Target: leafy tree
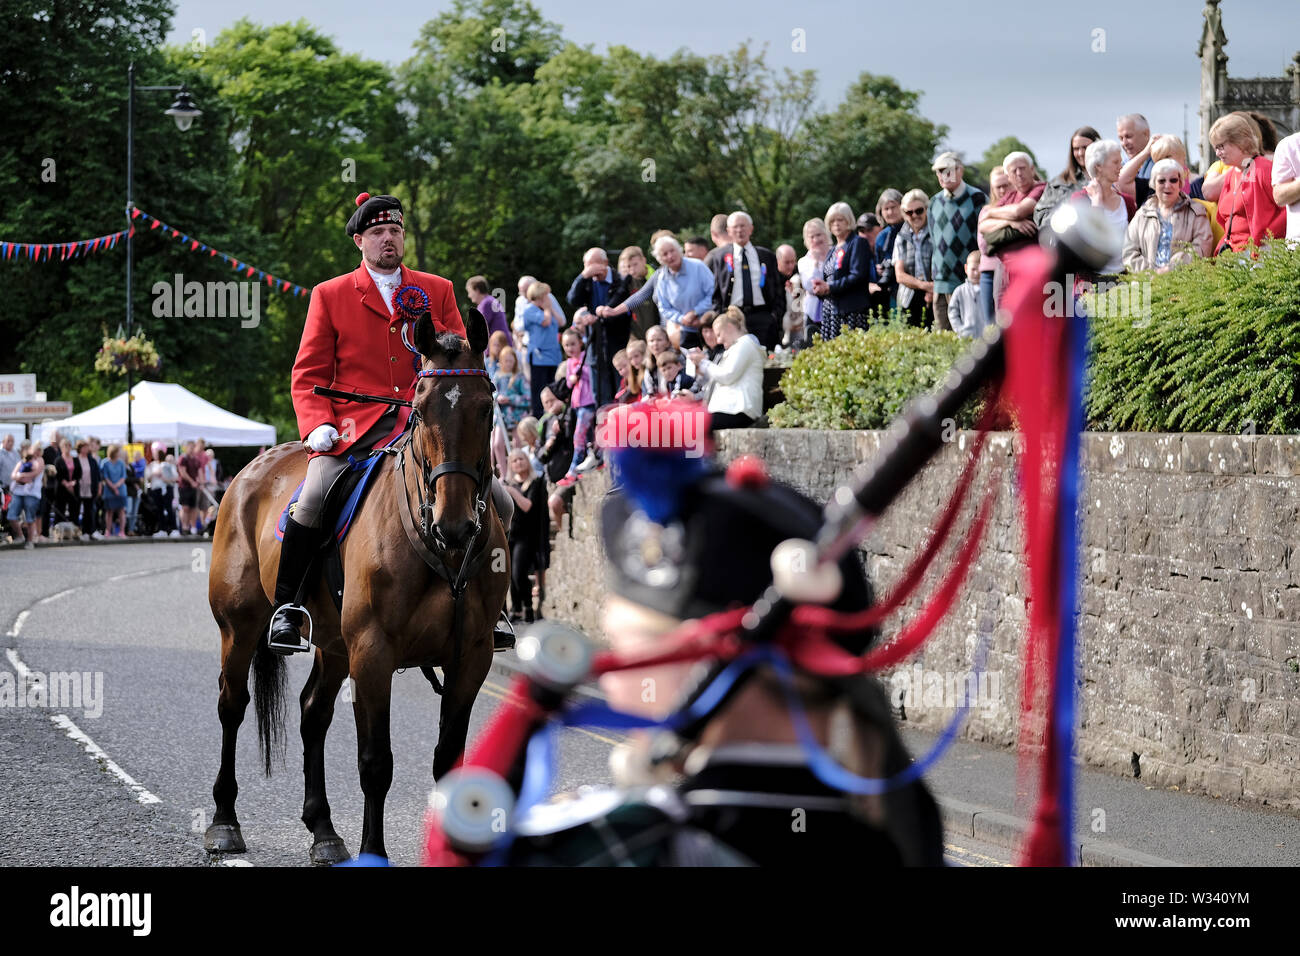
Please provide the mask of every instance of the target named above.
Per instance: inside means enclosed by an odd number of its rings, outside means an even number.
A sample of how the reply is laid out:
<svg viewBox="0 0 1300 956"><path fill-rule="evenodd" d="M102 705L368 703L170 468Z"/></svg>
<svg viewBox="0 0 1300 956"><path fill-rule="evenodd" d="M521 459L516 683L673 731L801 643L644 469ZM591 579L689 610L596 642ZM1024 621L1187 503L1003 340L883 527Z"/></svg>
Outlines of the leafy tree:
<svg viewBox="0 0 1300 956"><path fill-rule="evenodd" d="M801 200L799 220L823 215L832 201L847 201L856 214L874 209L880 193L890 187L904 192L913 187L932 193L937 185L930 165L948 128L924 119L919 112L920 92L905 90L892 78L864 72L847 92L844 102L830 112L811 119L800 139L807 166L797 180Z"/></svg>
<svg viewBox="0 0 1300 956"><path fill-rule="evenodd" d="M530 123L530 89L540 70L562 49L558 26L543 20L531 3L507 0L457 1L452 9L424 25L414 56L399 68L397 79L410 124L401 144L402 187L409 202L407 221L408 243L416 266L447 276L459 287L469 275L480 272L503 285L526 270L549 276L562 260L555 221L538 213L569 209L578 197L558 173L572 145L553 130Z"/></svg>
<svg viewBox="0 0 1300 956"><path fill-rule="evenodd" d="M16 0L5 5L0 37L0 110L6 118L6 134L0 146L0 180L17 185L0 211L0 235L12 240L42 242L82 239L126 228L127 67L134 60L138 85L171 85L191 78L162 52L161 43L170 26L171 6L162 0L123 0L53 5L35 0ZM125 320L125 243L114 249L67 261L0 263L6 306L6 335L0 338L0 366L34 372L51 398L72 400L78 409L105 400L123 386L92 371L104 328L111 332ZM139 92L136 98L134 175L136 204L214 242L226 237L225 223L240 220L238 203L226 187L228 151L210 121L221 116L221 105L196 86L196 99L205 114L183 135L164 114L168 94ZM215 370L220 360L239 368L238 322L231 329L180 321L165 327L153 321L151 281L192 271L201 261L177 243L139 227L135 242L134 314L160 348L168 377L183 381L185 371Z"/></svg>
<svg viewBox="0 0 1300 956"><path fill-rule="evenodd" d="M1 25L0 103L9 131L0 147L0 176L20 187L0 213L0 236L35 241L100 235L124 227L125 73L134 59L140 84L186 83L204 113L184 136L162 114L162 96L142 93L137 100L135 184L137 205L210 245L306 287L354 268L358 256L341 232L357 192L394 192L405 201L409 264L447 276L459 287L474 272L505 288L526 271L563 288L588 245L645 245L653 229L670 227L683 236L704 232L710 215L742 208L753 214L760 242L798 241L802 222L838 199L868 210L884 187L935 186L929 164L947 130L919 115L919 95L887 77L863 73L838 107L818 112L815 74L774 70L744 44L725 56L702 56L683 50L662 59L617 46L604 55L568 42L529 0L458 0L422 27L413 56L396 71L348 53L306 21L263 27L242 19L203 50L161 47L173 9L167 0L88 0L76 5L10 0ZM154 315L152 289L156 282L247 280L220 260L199 256L158 230L138 228L134 314L163 354L165 376L235 410L270 420L289 437L294 428L287 384L308 302L260 287L261 324ZM36 371L53 397L99 402L120 387L89 371L104 327L113 332L123 314L123 262L120 250L70 263L0 263L9 309L0 351L7 367ZM57 159L58 176L48 183L40 178L45 157Z"/></svg>
<svg viewBox="0 0 1300 956"><path fill-rule="evenodd" d="M263 27L242 19L220 34L208 50L194 60L193 69L223 108L218 133L234 154L225 188L238 196L247 210L242 221L248 236L236 247L263 269L307 287L357 267L358 254L343 230L359 191L390 192L389 167L403 132L392 75L383 64L346 53L306 21ZM240 338L258 346L259 360L249 369L254 378L232 395L237 411L256 408L282 429L294 420L287 386L309 300L272 292L263 285L264 322L257 330L246 330ZM173 52L177 60L187 57L183 50Z"/></svg>

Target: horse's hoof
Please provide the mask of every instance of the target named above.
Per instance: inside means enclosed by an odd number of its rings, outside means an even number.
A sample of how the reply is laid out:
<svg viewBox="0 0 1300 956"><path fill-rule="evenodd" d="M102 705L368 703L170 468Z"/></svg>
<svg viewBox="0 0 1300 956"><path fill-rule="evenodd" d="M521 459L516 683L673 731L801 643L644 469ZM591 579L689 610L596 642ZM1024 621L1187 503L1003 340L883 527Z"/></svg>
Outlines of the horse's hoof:
<svg viewBox="0 0 1300 956"><path fill-rule="evenodd" d="M238 824L214 824L205 830L204 843L206 851L210 853L241 853L246 852L246 847Z"/></svg>
<svg viewBox="0 0 1300 956"><path fill-rule="evenodd" d="M341 837L330 837L315 841L311 847L310 858L312 864L324 866L335 864L352 859Z"/></svg>

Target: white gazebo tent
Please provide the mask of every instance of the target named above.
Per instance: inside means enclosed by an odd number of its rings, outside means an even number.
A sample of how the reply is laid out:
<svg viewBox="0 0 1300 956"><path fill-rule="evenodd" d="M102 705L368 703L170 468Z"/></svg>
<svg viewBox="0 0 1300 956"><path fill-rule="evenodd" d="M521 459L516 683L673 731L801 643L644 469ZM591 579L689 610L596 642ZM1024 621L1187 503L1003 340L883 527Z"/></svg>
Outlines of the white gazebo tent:
<svg viewBox="0 0 1300 956"><path fill-rule="evenodd" d="M132 426L134 440L138 442L163 442L173 447L202 437L209 446L245 446L272 445L276 442L275 427L236 415L201 398L178 384L142 382L133 387ZM48 422L34 428L33 432L44 441L56 430L68 437L98 436L104 444L126 442L127 396L125 392L107 402L61 421Z"/></svg>

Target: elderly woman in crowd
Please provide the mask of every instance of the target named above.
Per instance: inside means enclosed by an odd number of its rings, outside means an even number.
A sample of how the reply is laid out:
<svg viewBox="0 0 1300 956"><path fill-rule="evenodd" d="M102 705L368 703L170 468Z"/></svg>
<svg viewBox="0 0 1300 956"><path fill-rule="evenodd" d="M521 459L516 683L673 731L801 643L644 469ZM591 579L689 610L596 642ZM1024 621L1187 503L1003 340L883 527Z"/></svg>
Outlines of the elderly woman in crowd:
<svg viewBox="0 0 1300 956"><path fill-rule="evenodd" d="M902 194L899 190L890 188L882 192L876 205L875 215L884 224L875 239L875 255L877 278L880 291L872 295L870 311L874 314L884 314L892 311L896 304L898 285L894 272L893 257L897 236L904 224L902 210Z"/></svg>
<svg viewBox="0 0 1300 956"><path fill-rule="evenodd" d="M1102 138L1092 126L1082 126L1075 130L1071 137L1067 164L1063 171L1048 182L1034 209L1033 220L1036 227L1041 230L1047 219L1058 206L1069 200L1072 194L1084 187L1088 180L1085 164L1085 154L1088 146Z"/></svg>
<svg viewBox="0 0 1300 956"><path fill-rule="evenodd" d="M1216 154L1228 168L1218 200L1217 216L1225 234L1217 251L1222 252L1225 247L1235 252L1243 251L1249 244L1262 245L1267 239L1285 237L1286 226L1285 209L1272 199L1272 162L1263 152L1259 125L1246 113L1234 112L1220 118L1211 127L1209 137Z"/></svg>
<svg viewBox="0 0 1300 956"><path fill-rule="evenodd" d="M1220 159L1216 159L1204 176L1194 180L1191 185L1191 191L1194 197L1200 197L1211 202L1217 202L1220 197L1230 166ZM1239 115L1251 119L1255 124L1260 135L1260 153L1272 161L1279 138L1276 128L1270 119L1262 114L1254 111L1241 111Z"/></svg>
<svg viewBox="0 0 1300 956"><path fill-rule="evenodd" d="M673 235L660 233L652 246L655 257L661 266L640 289L616 306L601 306L596 310L599 317L618 316L634 310L652 297L657 306L661 320L671 342L680 342L682 329L698 329L700 316L711 308L714 283L713 273L703 262L685 257L681 243Z"/></svg>
<svg viewBox="0 0 1300 956"><path fill-rule="evenodd" d="M747 334L743 311L732 305L714 320L714 329L726 351L717 363L708 360L701 349L692 349L691 357L700 375L713 384L708 405L714 430L750 426L762 413L762 394L765 351L753 335Z"/></svg>
<svg viewBox="0 0 1300 956"><path fill-rule="evenodd" d="M998 289L998 281L1001 275L1001 264L997 257L990 254L984 232L977 230L977 246L980 253L980 273L979 280L981 305L984 313L985 325L991 325L995 320L995 293ZM1003 166L999 165L992 168L990 172L990 187L989 202L980 210L978 222L982 222L991 209L998 205L1011 188L1010 181Z"/></svg>
<svg viewBox="0 0 1300 956"><path fill-rule="evenodd" d="M1090 178L1086 188L1073 194L1072 201L1099 209L1116 237L1116 249L1122 250L1127 227L1136 209L1134 200L1120 192L1116 184L1123 163L1122 151L1119 142L1103 139L1092 144L1086 149L1085 164ZM1123 261L1119 251L1099 271L1104 274L1113 274L1123 271Z"/></svg>
<svg viewBox="0 0 1300 956"><path fill-rule="evenodd" d="M1166 158L1156 162L1151 175L1152 195L1137 213L1127 227L1123 255L1123 266L1130 272L1149 270L1166 273L1173 266L1211 255L1213 240L1208 215L1204 206L1185 195L1187 175L1183 165L1175 160Z"/></svg>
<svg viewBox="0 0 1300 956"><path fill-rule="evenodd" d="M812 279L811 292L824 298L822 314L822 333L825 340L833 339L846 329L867 329L870 287L874 278L873 252L867 240L857 236L855 219L848 203L836 202L828 210L824 221L836 239L836 245L825 258L821 274Z"/></svg>
<svg viewBox="0 0 1300 956"><path fill-rule="evenodd" d="M898 303L907 313L909 325L928 329L933 320L932 304L934 293L932 274L933 245L927 219L929 197L923 190L913 189L902 197L902 208L906 222L900 231L894 246L894 270L899 284Z"/></svg>
<svg viewBox="0 0 1300 956"><path fill-rule="evenodd" d="M982 272L990 266L989 259L995 260L991 267L997 269L1000 265L1000 254L1016 246L1035 242L1038 232L1033 217L1034 210L1046 187L1046 183L1037 179L1032 157L1022 151L1013 151L1006 156L1002 165L1008 181L1008 188L1001 198L986 205L979 221L978 230L984 241L980 246L982 257ZM1001 298L1000 287L994 287L994 310Z"/></svg>
<svg viewBox="0 0 1300 956"><path fill-rule="evenodd" d="M825 222L819 218L812 218L804 224L802 234L807 253L798 260L797 268L804 289L810 290L813 277L821 277L823 264L829 252L832 242L831 234ZM808 290L804 301L805 322L808 340L815 334L823 334L821 325L824 299Z"/></svg>

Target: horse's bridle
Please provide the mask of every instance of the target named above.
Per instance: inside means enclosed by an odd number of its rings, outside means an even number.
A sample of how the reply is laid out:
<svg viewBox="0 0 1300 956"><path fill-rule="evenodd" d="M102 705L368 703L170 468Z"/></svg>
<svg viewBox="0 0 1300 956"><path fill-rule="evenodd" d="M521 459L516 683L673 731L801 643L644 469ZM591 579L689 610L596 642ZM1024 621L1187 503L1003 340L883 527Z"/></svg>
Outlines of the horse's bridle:
<svg viewBox="0 0 1300 956"><path fill-rule="evenodd" d="M419 410L413 406L410 418L410 426L403 446L412 446L412 453L420 468L421 478L417 485L419 524L421 537L433 539L442 551L448 550L446 543L432 518L436 500L436 480L445 474L463 474L475 480L474 532L466 549L466 559L473 550L482 529L482 516L486 510L491 477L490 464L490 440L476 469L459 460L447 460L432 468L420 452L418 444L414 442L415 434L422 420ZM418 372L417 378L448 377L483 377L487 382L490 390L496 391L487 372L482 369L470 368L466 369L426 369Z"/></svg>

